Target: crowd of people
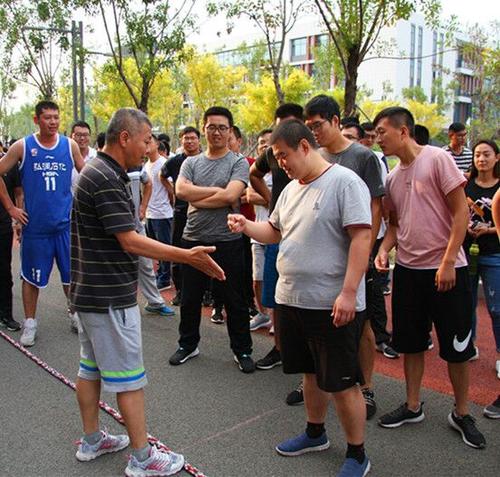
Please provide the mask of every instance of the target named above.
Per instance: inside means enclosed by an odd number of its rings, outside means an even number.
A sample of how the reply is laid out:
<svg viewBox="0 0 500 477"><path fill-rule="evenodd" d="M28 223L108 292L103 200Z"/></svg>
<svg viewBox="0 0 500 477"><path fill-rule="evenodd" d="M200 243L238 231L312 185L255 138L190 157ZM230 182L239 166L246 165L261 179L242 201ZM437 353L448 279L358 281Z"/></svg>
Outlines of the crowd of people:
<svg viewBox="0 0 500 477"><path fill-rule="evenodd" d="M305 404L306 430L276 445L276 452L287 457L329 448L325 419L331 399L346 438L346 456L338 477L366 476L372 466L365 450L365 421L378 413L373 378L376 351L393 360L403 355L406 393L402 404L377 419L380 427L393 428L425 419L420 393L426 351L434 346L431 331L434 326L441 358L446 362L456 404L446 418L468 446L481 449L487 444L468 408L469 361L480 358L475 340L478 284L481 279L497 352L494 370L500 380L500 191L499 145L489 140L479 140L470 151L466 146L467 128L459 122L449 125L449 143L444 149L430 145L428 130L415 122L411 112L401 106L384 109L370 122L360 123L357 117L343 118L334 98L320 94L303 106L287 102L276 109L274 127L258 133L256 159L242 155L243 136L227 107L215 106L204 111L202 130L189 126L180 131L180 150L171 154L169 137L152 133L152 124L143 112L126 107L115 112L105 133L97 134L96 149L90 147L91 127L83 120L73 124L69 138L59 133L59 106L42 100L36 107L34 120L39 132L14 142L0 159L0 235L2 294L0 304L0 323L10 331L22 331L19 342L27 347L35 345L40 317L37 311L38 290L47 286L55 259L68 303L69 324L79 334L80 348L77 395L84 432L75 457L83 462L131 446L126 476L171 475L183 468L184 456L148 444L143 391L147 378L142 356L141 315L136 292L140 289L146 300L145 312L169 316L180 310L178 346L168 362L177 367L200 355L202 305L213 305L211 322L226 325L234 361L243 374L282 366L285 373L302 374L300 384L286 396L287 405ZM115 393L128 435L113 435L99 428L100 388ZM22 292L24 319L22 325L14 319L12 307L12 236L20 239ZM274 335L274 345L264 357L253 361L251 332L264 328ZM500 395L483 411L486 418L500 418ZM384 294L392 297L392 322L389 328ZM175 295L168 306L160 292L175 287ZM390 171L387 157L397 157L399 163ZM391 277L389 261L396 261Z"/></svg>

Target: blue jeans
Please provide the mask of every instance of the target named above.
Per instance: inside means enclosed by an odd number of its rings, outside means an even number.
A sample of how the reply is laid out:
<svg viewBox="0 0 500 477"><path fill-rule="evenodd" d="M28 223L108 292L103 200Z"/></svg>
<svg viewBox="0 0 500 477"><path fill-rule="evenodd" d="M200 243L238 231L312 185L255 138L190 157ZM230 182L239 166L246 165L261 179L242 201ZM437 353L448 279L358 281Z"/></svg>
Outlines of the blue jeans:
<svg viewBox="0 0 500 477"><path fill-rule="evenodd" d="M471 277L471 282L473 298L473 338L475 338L476 322L477 322L476 311L478 291L478 281L481 276L487 308L491 318L493 331L495 339L497 352L500 352L500 254L492 254L490 255L478 255L478 261L477 274Z"/></svg>
<svg viewBox="0 0 500 477"><path fill-rule="evenodd" d="M167 219L146 219L146 233L148 237L168 245L171 245L172 238L171 235L171 230L172 218ZM156 275L156 279L158 288L162 288L170 284L171 274L171 262L160 261Z"/></svg>

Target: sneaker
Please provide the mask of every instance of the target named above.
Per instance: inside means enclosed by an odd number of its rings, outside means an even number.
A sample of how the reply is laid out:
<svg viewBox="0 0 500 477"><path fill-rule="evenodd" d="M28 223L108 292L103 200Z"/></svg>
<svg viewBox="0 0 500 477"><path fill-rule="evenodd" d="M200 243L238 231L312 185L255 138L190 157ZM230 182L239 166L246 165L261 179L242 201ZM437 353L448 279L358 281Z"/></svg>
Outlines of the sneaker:
<svg viewBox="0 0 500 477"><path fill-rule="evenodd" d="M202 300L202 305L206 307L212 307L214 303L211 292L207 290L204 294Z"/></svg>
<svg viewBox="0 0 500 477"><path fill-rule="evenodd" d="M248 310L249 314L250 317L253 318L260 312L255 308L256 307L250 306Z"/></svg>
<svg viewBox="0 0 500 477"><path fill-rule="evenodd" d="M497 378L500 379L500 360L497 360L495 366L495 370L497 374Z"/></svg>
<svg viewBox="0 0 500 477"><path fill-rule="evenodd" d="M429 337L428 339L427 346L427 350L432 350L434 347L433 341L432 337Z"/></svg>
<svg viewBox="0 0 500 477"><path fill-rule="evenodd" d="M304 400L303 387L303 381L301 381L297 388L288 394L286 398L286 404L291 406L303 404Z"/></svg>
<svg viewBox="0 0 500 477"><path fill-rule="evenodd" d="M263 358L259 360L255 363L257 369L266 370L272 369L276 366L282 365L281 357L280 353L275 346L274 346L268 354Z"/></svg>
<svg viewBox="0 0 500 477"><path fill-rule="evenodd" d="M250 331L254 331L265 327L265 328L269 328L273 325L269 316L263 313L259 312L250 320Z"/></svg>
<svg viewBox="0 0 500 477"><path fill-rule="evenodd" d="M367 420L371 419L375 414L377 409L376 403L374 397L374 392L371 390L367 388L363 389L362 390L363 398L364 398L366 406Z"/></svg>
<svg viewBox="0 0 500 477"><path fill-rule="evenodd" d="M199 350L200 349L196 348L192 351L189 351L181 347L169 358L169 363L174 366L182 364L188 360L195 357L199 355Z"/></svg>
<svg viewBox="0 0 500 477"><path fill-rule="evenodd" d="M479 359L479 351L478 347L474 345L474 354L470 359L469 357L469 361L475 361Z"/></svg>
<svg viewBox="0 0 500 477"><path fill-rule="evenodd" d="M146 305L144 309L147 313L157 314L161 316L170 316L175 315L175 311L167 306L166 305L156 306Z"/></svg>
<svg viewBox="0 0 500 477"><path fill-rule="evenodd" d="M10 331L19 331L21 328L21 324L12 318L7 318L2 316L0 319L0 327L3 327Z"/></svg>
<svg viewBox="0 0 500 477"><path fill-rule="evenodd" d="M95 459L101 455L119 451L127 447L130 441L128 435L113 435L109 434L105 431L101 431L102 437L98 442L92 445L88 443L83 438L78 442L78 449L76 453L76 458L80 461L89 461Z"/></svg>
<svg viewBox="0 0 500 477"><path fill-rule="evenodd" d="M384 285L382 288L383 295L384 295L388 296L387 295L391 294L391 289L388 285Z"/></svg>
<svg viewBox="0 0 500 477"><path fill-rule="evenodd" d="M212 312L210 320L214 323L217 324L224 324L224 317L222 312L222 308L214 308Z"/></svg>
<svg viewBox="0 0 500 477"><path fill-rule="evenodd" d="M234 360L238 365L239 369L244 373L253 373L255 370L255 364L253 360L250 356L246 354L243 354L238 357L238 356L234 355Z"/></svg>
<svg viewBox="0 0 500 477"><path fill-rule="evenodd" d="M68 308L68 316L70 320L70 325L71 329L74 333L78 333L79 327L79 320L77 312L71 312Z"/></svg>
<svg viewBox="0 0 500 477"><path fill-rule="evenodd" d="M458 431L462 436L464 442L471 447L481 449L486 447L486 441L483 435L477 428L475 424L475 419L469 414L460 417L455 414L455 412L451 412L448 416L448 421L451 427Z"/></svg>
<svg viewBox="0 0 500 477"><path fill-rule="evenodd" d="M354 458L346 458L337 476L338 477L362 477L366 476L369 472L371 468L371 463L366 455L362 465Z"/></svg>
<svg viewBox="0 0 500 477"><path fill-rule="evenodd" d="M399 353L398 353L389 345L385 343L382 343L378 344L376 349L383 354L386 358L391 359L395 359L399 358Z"/></svg>
<svg viewBox="0 0 500 477"><path fill-rule="evenodd" d="M269 333L270 335L274 335L275 334L274 330L274 326L273 324L269 330Z"/></svg>
<svg viewBox="0 0 500 477"><path fill-rule="evenodd" d="M144 461L140 461L130 454L128 464L125 470L125 475L129 477L139 477L156 476L160 477L173 475L180 471L184 466L184 457L180 454L169 451L160 450L155 446L151 446L149 457Z"/></svg>
<svg viewBox="0 0 500 477"><path fill-rule="evenodd" d="M25 319L23 325L23 330L22 334L20 338L20 342L23 346L28 347L33 346L35 342L36 333L37 329L37 319Z"/></svg>
<svg viewBox="0 0 500 477"><path fill-rule="evenodd" d="M416 412L412 411L407 407L407 403L405 403L395 410L384 415L379 419L378 423L381 427L390 428L395 428L400 426L406 423L417 423L422 421L425 417L423 410L423 403L420 404L420 409Z"/></svg>
<svg viewBox="0 0 500 477"><path fill-rule="evenodd" d="M181 302L181 294L179 290L174 297L170 302L172 306L180 306Z"/></svg>
<svg viewBox="0 0 500 477"><path fill-rule="evenodd" d="M283 456L296 456L311 452L316 452L328 449L331 446L325 431L319 438L309 438L306 433L296 436L281 443L275 447L276 451Z"/></svg>
<svg viewBox="0 0 500 477"><path fill-rule="evenodd" d="M488 406L484 408L483 412L484 416L489 418L492 419L499 419L500 417L500 395L498 395L497 399L491 404Z"/></svg>

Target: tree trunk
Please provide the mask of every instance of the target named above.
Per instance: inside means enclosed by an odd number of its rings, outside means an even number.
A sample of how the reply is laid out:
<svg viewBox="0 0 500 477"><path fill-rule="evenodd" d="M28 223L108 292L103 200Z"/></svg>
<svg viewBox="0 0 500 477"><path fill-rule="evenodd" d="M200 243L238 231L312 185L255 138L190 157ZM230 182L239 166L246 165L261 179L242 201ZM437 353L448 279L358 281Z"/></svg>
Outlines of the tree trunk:
<svg viewBox="0 0 500 477"><path fill-rule="evenodd" d="M344 112L344 116L351 116L355 114L356 108L357 83L358 71L358 51L354 52L350 52L347 61L347 67L348 71L346 72L345 87Z"/></svg>
<svg viewBox="0 0 500 477"><path fill-rule="evenodd" d="M285 100L285 96L281 86L279 76L279 72L274 69L273 70L273 80L275 87L279 104L280 105L284 104Z"/></svg>
<svg viewBox="0 0 500 477"><path fill-rule="evenodd" d="M148 84L144 81L141 90L141 96L139 105L138 109L142 110L147 116L148 112L148 107L150 92L150 88Z"/></svg>

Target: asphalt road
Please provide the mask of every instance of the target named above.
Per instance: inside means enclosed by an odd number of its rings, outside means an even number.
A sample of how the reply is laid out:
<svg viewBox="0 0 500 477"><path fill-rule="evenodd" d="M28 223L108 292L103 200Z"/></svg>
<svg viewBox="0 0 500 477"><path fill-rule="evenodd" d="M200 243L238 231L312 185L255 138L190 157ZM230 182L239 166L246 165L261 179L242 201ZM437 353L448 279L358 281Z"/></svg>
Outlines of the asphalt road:
<svg viewBox="0 0 500 477"><path fill-rule="evenodd" d="M283 398L298 383L299 377L283 375L280 368L243 375L233 361L225 327L203 320L200 356L178 367L168 366L168 357L176 348L178 317L166 318L143 314L143 335L145 362L149 380L146 392L149 431L174 450L183 453L188 461L209 477L257 477L334 476L341 465L345 451L342 433L333 409L326 422L331 445L328 451L292 458L280 457L273 447L282 440L302 431L305 423L303 407L288 407ZM126 452L104 456L90 463L80 463L74 458L76 440L80 437L81 430L78 410L74 392L47 373L4 340L0 339L1 384L0 389L0 476L32 477L37 476L122 476L126 461ZM447 425L446 418L453 405L452 397L424 389L426 421L392 430L378 428L376 419L367 423L366 449L372 461L371 476L426 477L500 476L500 421L482 418L482 407L472 405L472 412L488 442L486 450L475 450L465 445L458 434ZM76 378L79 350L77 336L71 332L65 312L65 302L56 271L48 288L41 292L39 311L40 320L38 340L31 351L72 380ZM378 374L375 379L378 415L399 405L404 395L404 383ZM267 336L255 335L254 340L254 356L258 358L269 350L271 343ZM119 424L102 412L102 423L113 432L124 431ZM15 317L21 320L20 282L15 280ZM116 408L114 396L105 393L102 398ZM18 271L17 252L13 270ZM8 333L19 340L19 333Z"/></svg>

